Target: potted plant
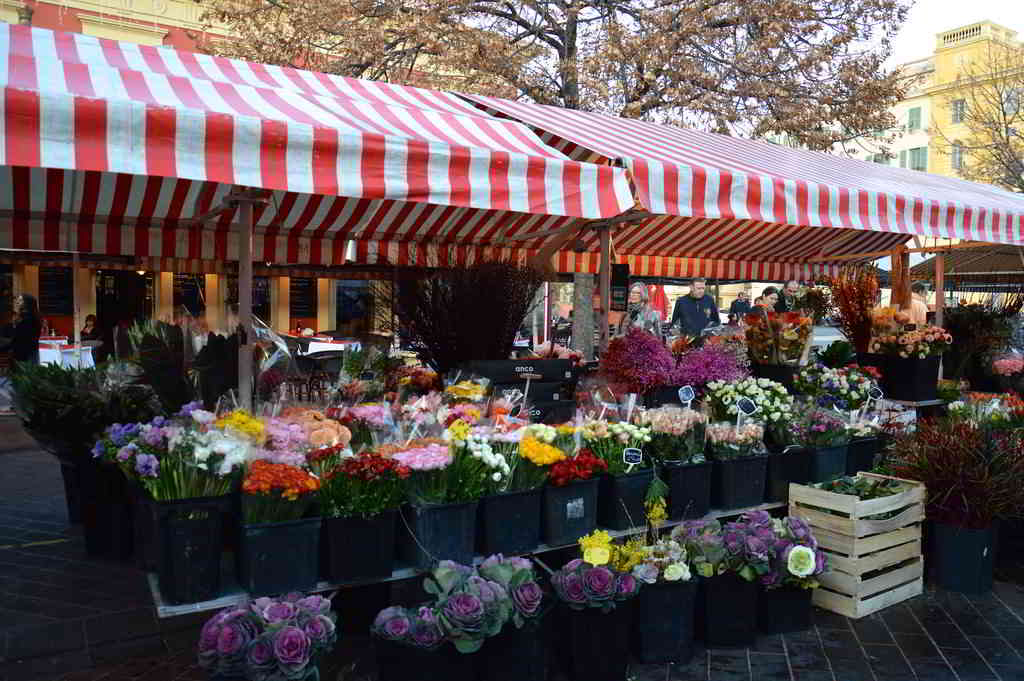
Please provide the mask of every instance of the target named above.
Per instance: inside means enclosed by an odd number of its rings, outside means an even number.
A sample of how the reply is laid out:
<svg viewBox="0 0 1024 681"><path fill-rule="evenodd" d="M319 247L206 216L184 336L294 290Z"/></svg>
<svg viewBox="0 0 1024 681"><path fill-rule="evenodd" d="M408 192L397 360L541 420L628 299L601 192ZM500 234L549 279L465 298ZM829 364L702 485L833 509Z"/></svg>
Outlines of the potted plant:
<svg viewBox="0 0 1024 681"><path fill-rule="evenodd" d="M799 517L789 516L776 522L762 512L757 514L759 528L772 526L775 538L770 571L760 577L762 589L758 596L758 624L761 631L767 634L786 633L805 630L811 627L811 606L813 590L820 585L815 577L825 571L826 565L825 553L820 550L809 525Z"/></svg>
<svg viewBox="0 0 1024 681"><path fill-rule="evenodd" d="M241 585L248 593L258 595L282 593L312 588L317 582L319 562L320 517L304 518L320 487L320 479L293 465L260 459L249 463L242 486L242 524L238 557L238 569Z"/></svg>
<svg viewBox="0 0 1024 681"><path fill-rule="evenodd" d="M555 546L574 543L578 538L593 531L597 522L598 476L608 470L608 464L585 447L572 457L564 457L551 464L543 496L542 537L547 546Z"/></svg>
<svg viewBox="0 0 1024 681"><path fill-rule="evenodd" d="M845 474L847 466L847 446L850 437L846 422L835 412L812 406L801 414L789 424L789 430L793 443L810 451L810 482L822 482Z"/></svg>
<svg viewBox="0 0 1024 681"><path fill-rule="evenodd" d="M792 387L796 367L806 362L813 330L813 323L811 318L795 311L781 312L762 310L746 315L746 337L751 359L751 371L754 377L769 379L780 383L788 388Z"/></svg>
<svg viewBox="0 0 1024 681"><path fill-rule="evenodd" d="M672 662L685 664L693 655L694 609L697 586L696 577L691 574L685 547L675 539L661 538L642 548L640 562L632 568L632 575L643 585L636 602L636 614L632 637L633 652L642 663Z"/></svg>
<svg viewBox="0 0 1024 681"><path fill-rule="evenodd" d="M864 471L870 471L875 465L885 447L885 434L883 426L875 420L862 418L852 421L848 426L848 431L850 438L847 457L846 474L851 475Z"/></svg>
<svg viewBox="0 0 1024 681"><path fill-rule="evenodd" d="M147 511L139 516L140 524L144 521L146 538L152 541L152 556L163 598L170 603L190 603L214 598L220 591L224 523L232 508L232 492L236 487L237 476L249 451L249 441L216 427L212 413L188 406L173 419L157 417L149 423L111 426L93 451L101 459L118 466L127 478L138 484L143 493L138 500Z"/></svg>
<svg viewBox="0 0 1024 681"><path fill-rule="evenodd" d="M1009 354L998 357L992 361L992 371L998 379L1003 390L1007 392L1012 391L1020 393L1021 380L1024 375L1024 357L1016 354Z"/></svg>
<svg viewBox="0 0 1024 681"><path fill-rule="evenodd" d="M952 335L941 328L927 325L921 328L906 323L908 318L905 313L886 310L875 313L873 320L872 336L869 348L871 353L882 356L885 367L882 371L882 389L888 398L896 400L921 401L934 400L937 396L938 373L941 356L952 344Z"/></svg>
<svg viewBox="0 0 1024 681"><path fill-rule="evenodd" d="M214 679L260 679L266 681L319 681L319 660L332 650L337 639L336 617L331 610L330 600L316 595L305 596L295 593L280 599L259 598L243 605L226 608L207 621L200 632L198 644L198 663Z"/></svg>
<svg viewBox="0 0 1024 681"><path fill-rule="evenodd" d="M458 653L446 639L440 628L438 615L432 607L425 605L417 608L391 606L384 609L376 616L371 631L374 641L379 681L430 681L434 679L454 679L460 681L473 681L476 677L472 658Z"/></svg>
<svg viewBox="0 0 1024 681"><path fill-rule="evenodd" d="M705 449L707 417L697 411L675 407L662 407L658 409L647 410L638 414L638 421L650 429L649 453L662 469L664 478L669 488L668 519L674 519L703 517L710 510L711 464L705 457Z"/></svg>
<svg viewBox="0 0 1024 681"><path fill-rule="evenodd" d="M543 617L546 611L544 592L537 580L530 559L492 555L484 560L477 570L480 576L502 586L511 606L509 618L499 633L486 641L483 648L482 673L484 681L519 681L523 679L544 679L546 675L547 657L547 635L542 629Z"/></svg>
<svg viewBox="0 0 1024 681"><path fill-rule="evenodd" d="M645 456L642 449L650 440L650 428L625 422L609 422L602 420L590 419L583 424L583 440L591 451L607 464L607 473L601 479L598 502L598 524L617 531L643 525L644 507L647 491L654 477L654 472L649 454ZM638 462L626 462L625 449L641 450Z"/></svg>
<svg viewBox="0 0 1024 681"><path fill-rule="evenodd" d="M711 503L714 508L723 509L743 508L760 504L764 498L768 456L765 452L763 441L763 427L755 422L739 426L728 422L711 424L707 425L708 453L714 463L712 471Z"/></svg>
<svg viewBox="0 0 1024 681"><path fill-rule="evenodd" d="M506 472L500 477L489 480L487 494L481 498L478 517L478 547L484 555L502 553L521 553L540 544L541 495L550 464L565 457L561 449L553 444L558 436L558 429L541 424L512 428L500 424L493 427L481 427L477 428L478 437L483 438L494 453L504 459Z"/></svg>
<svg viewBox="0 0 1024 681"><path fill-rule="evenodd" d="M743 514L738 521L723 525L716 520L689 520L672 530L672 538L684 545L694 570L701 577L697 600L697 633L708 648L747 646L752 644L756 636L756 621L758 590L758 579L770 571L775 539L770 517L766 525L761 514Z"/></svg>
<svg viewBox="0 0 1024 681"><path fill-rule="evenodd" d="M1019 429L1009 430L987 428L968 421L925 421L918 424L916 432L899 436L892 448L901 453L904 459L901 469L904 477L922 482L927 489L926 512L931 530L931 548L930 563L937 585L945 589L969 593L982 593L990 591L998 522L1003 519L1020 517L1024 510L1024 456L1024 437Z"/></svg>
<svg viewBox="0 0 1024 681"><path fill-rule="evenodd" d="M474 555L477 507L479 500L486 492L493 475L507 475L507 463L488 447L471 445L470 426L460 418L452 422L445 434L449 445L429 444L396 453L392 457L411 470L409 481L409 505L403 509L404 522L408 529L403 535L399 546L402 557L421 568L427 568L440 558L468 564Z"/></svg>
<svg viewBox="0 0 1024 681"><path fill-rule="evenodd" d="M645 397L645 403L652 407L667 404L680 405L678 390L681 386L690 385L698 397L702 396L708 383L715 381L732 381L741 379L749 375L745 346L740 336L736 336L734 342L730 336L715 336L706 340L704 345L698 348L690 348L676 356L676 364L671 379L673 384L648 393ZM726 339L720 342L712 342L719 339ZM736 346L740 346L738 352Z"/></svg>
<svg viewBox="0 0 1024 681"><path fill-rule="evenodd" d="M394 460L369 451L344 460L323 477L320 493L321 511L325 528L324 533L328 549L330 578L337 582L350 582L389 576L393 570L397 510L405 498L405 482L410 474L410 469Z"/></svg>
<svg viewBox="0 0 1024 681"><path fill-rule="evenodd" d="M551 583L558 599L565 607L567 650L569 658L570 678L574 681L620 681L625 678L629 659L629 637L633 614L630 601L639 593L640 583L628 572L617 570L610 563L612 555L606 533L600 533L605 537L600 541L607 546L594 546L586 556L602 564L594 564L581 559L572 560L551 576Z"/></svg>

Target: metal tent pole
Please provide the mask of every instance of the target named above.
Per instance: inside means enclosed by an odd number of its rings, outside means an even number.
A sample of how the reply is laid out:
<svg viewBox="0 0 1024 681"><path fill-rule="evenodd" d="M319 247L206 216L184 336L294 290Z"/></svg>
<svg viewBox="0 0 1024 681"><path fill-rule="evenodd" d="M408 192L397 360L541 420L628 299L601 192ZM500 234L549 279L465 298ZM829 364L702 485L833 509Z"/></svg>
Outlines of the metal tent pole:
<svg viewBox="0 0 1024 681"><path fill-rule="evenodd" d="M611 267L611 247L610 230L607 225L602 225L598 228L600 233L600 274L599 285L600 289L601 311L599 320L600 328L600 351L602 355L607 348L609 340L610 283Z"/></svg>
<svg viewBox="0 0 1024 681"><path fill-rule="evenodd" d="M239 302L239 326L246 342L239 345L238 368L239 384L238 389L240 407L252 410L253 374L253 357L254 343L252 323L252 297L253 281L252 236L253 227L252 223L253 211L250 201L242 200L238 202L239 222L239 276L238 280Z"/></svg>

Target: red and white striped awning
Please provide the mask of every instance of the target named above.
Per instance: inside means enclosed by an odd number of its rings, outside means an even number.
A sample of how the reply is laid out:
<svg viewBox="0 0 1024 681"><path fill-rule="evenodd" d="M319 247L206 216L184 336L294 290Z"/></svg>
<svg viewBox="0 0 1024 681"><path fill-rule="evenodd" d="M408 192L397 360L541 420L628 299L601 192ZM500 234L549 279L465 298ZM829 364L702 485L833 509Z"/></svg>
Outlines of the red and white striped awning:
<svg viewBox="0 0 1024 681"><path fill-rule="evenodd" d="M793 262L832 255L888 250L916 235L1022 244L1024 197L992 186L814 152L642 121L482 96L466 96L487 111L529 124L544 141L576 160L617 163L629 169L641 206L654 217L624 229L615 246L621 255L664 258L654 269L683 268L674 258L710 258L736 264L745 261ZM509 231L505 236L521 238L531 233L524 229Z"/></svg>
<svg viewBox="0 0 1024 681"><path fill-rule="evenodd" d="M189 219L215 208L235 184L272 190L270 205L256 212L255 256L276 263L337 264L343 262L347 240L391 240L401 242L471 243L506 224L548 225L615 216L635 205L626 169L572 160L542 142L526 125L491 115L453 94L358 80L66 33L0 23L0 248L67 250L147 257L233 259L238 256L231 212L204 230Z"/></svg>

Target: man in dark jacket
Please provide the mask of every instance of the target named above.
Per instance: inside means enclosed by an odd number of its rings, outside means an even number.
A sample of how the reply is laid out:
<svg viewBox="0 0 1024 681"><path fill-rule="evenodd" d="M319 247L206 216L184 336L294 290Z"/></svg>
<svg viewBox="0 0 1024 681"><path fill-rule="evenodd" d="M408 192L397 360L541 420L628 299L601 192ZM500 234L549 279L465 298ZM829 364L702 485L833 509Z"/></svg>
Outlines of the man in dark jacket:
<svg viewBox="0 0 1024 681"><path fill-rule="evenodd" d="M712 297L706 293L706 279L698 278L692 281L689 294L678 299L675 304L672 317L671 326L680 328L681 333L690 336L699 336L705 328L720 325L720 320L718 311Z"/></svg>
<svg viewBox="0 0 1024 681"><path fill-rule="evenodd" d="M740 320L751 311L751 304L749 298L749 292L745 290L741 290L730 306L729 313L730 322Z"/></svg>
<svg viewBox="0 0 1024 681"><path fill-rule="evenodd" d="M780 293L779 298L775 306L775 311L780 313L795 310L796 299L800 291L800 284L795 280L789 280Z"/></svg>

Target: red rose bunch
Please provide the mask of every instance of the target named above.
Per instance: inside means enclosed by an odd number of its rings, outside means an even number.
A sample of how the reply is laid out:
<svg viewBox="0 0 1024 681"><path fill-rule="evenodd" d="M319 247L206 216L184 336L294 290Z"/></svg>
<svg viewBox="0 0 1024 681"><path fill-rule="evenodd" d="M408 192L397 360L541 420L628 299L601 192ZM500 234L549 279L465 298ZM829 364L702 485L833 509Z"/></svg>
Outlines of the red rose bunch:
<svg viewBox="0 0 1024 681"><path fill-rule="evenodd" d="M393 459L371 452L365 452L357 456L344 459L340 464L327 474L321 492L322 506L329 515L336 517L371 517L400 506L406 495L405 482L409 477L412 470Z"/></svg>
<svg viewBox="0 0 1024 681"><path fill-rule="evenodd" d="M591 479L595 474L606 472L608 468L607 463L596 455L589 449L581 449L576 457L563 459L552 466L549 472L549 479L552 485L559 487L565 486L574 481Z"/></svg>

